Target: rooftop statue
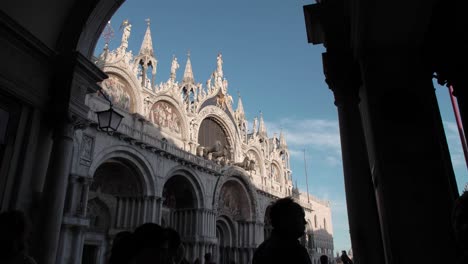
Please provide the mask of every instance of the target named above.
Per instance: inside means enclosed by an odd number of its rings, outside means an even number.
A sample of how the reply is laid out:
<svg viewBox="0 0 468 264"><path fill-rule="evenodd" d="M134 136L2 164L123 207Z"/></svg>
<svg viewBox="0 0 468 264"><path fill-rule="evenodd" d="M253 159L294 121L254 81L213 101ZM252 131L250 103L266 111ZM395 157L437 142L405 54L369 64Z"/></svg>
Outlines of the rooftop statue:
<svg viewBox="0 0 468 264"><path fill-rule="evenodd" d="M126 20L124 20L120 28L123 29L122 42L123 43L128 43L128 39L130 35L131 31L131 25L128 20L127 18Z"/></svg>
<svg viewBox="0 0 468 264"><path fill-rule="evenodd" d="M176 78L176 71L180 66L177 61L177 59L174 55L172 60L170 76L171 80L175 80Z"/></svg>

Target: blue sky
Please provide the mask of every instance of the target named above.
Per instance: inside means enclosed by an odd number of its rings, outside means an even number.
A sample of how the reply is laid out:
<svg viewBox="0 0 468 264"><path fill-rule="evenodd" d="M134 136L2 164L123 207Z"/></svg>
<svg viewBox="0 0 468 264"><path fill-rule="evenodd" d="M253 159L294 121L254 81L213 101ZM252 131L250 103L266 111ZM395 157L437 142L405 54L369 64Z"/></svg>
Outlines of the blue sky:
<svg viewBox="0 0 468 264"><path fill-rule="evenodd" d="M325 83L322 67L321 53L325 51L323 46L314 46L307 43L304 18L302 7L313 2L294 0L249 0L228 1L212 0L177 0L165 1L143 0L127 0L117 12L111 20L116 35L110 43L111 50L119 45L121 34L119 27L124 19L129 19L132 25L132 31L129 41L129 48L138 53L146 28L145 18L150 18L153 44L158 62L157 83L168 80L172 55L176 56L181 66L178 72L178 79L183 73L187 51L190 50L195 80L204 84L216 67L216 57L218 52L222 52L224 62L223 66L224 74L229 82L229 93L237 100L237 91L241 94L249 122L262 111L268 128L269 136L283 128L291 153L291 164L294 180L297 180L300 189L306 190L302 149L306 149L310 192L317 197L330 200L332 204L335 252L351 248L349 236L343 178L337 113L332 94ZM466 168L446 87L439 87L436 91L439 101L456 174L460 190L468 180ZM97 54L102 50L103 39L97 44Z"/></svg>

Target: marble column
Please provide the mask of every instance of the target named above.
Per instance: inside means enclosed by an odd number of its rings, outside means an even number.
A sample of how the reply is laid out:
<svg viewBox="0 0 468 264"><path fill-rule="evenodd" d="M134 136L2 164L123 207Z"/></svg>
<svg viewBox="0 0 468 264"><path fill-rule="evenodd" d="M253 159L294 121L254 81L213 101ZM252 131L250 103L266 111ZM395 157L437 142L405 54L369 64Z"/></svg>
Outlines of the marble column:
<svg viewBox="0 0 468 264"><path fill-rule="evenodd" d="M359 66L349 51L348 53L327 52L323 54L323 62L326 81L333 93L338 111L343 167L349 226L354 259L356 263L366 264L377 263L384 263L384 253L375 195L373 185L362 124L361 115L359 111L359 88L361 84Z"/></svg>
<svg viewBox="0 0 468 264"><path fill-rule="evenodd" d="M90 185L92 184L93 179L88 177L84 177L83 180L82 188L82 192L80 204L80 208L79 209L81 213L81 217L83 217L83 218L87 216L87 205L89 194Z"/></svg>
<svg viewBox="0 0 468 264"><path fill-rule="evenodd" d="M68 180L69 176L73 146L73 138L74 128L72 124L66 121L58 124L54 131L53 144L43 193L42 208L41 212L42 216L38 238L43 241L37 241L38 249L41 251L37 253L38 263L55 263L59 237L62 224L63 213Z"/></svg>
<svg viewBox="0 0 468 264"><path fill-rule="evenodd" d="M435 104L434 88L432 82L432 73L419 54L419 50L376 47L367 51L359 57L364 85L360 88L361 110L366 142L381 224L386 258L386 263L414 263L420 261L420 256L414 252L426 252L428 248L434 247L433 241L437 241L437 250L432 252L430 258L430 263L454 263L455 245L451 232L451 212L455 198L446 162L450 155L441 148L440 143L444 136L440 132L441 120L434 117L440 115Z"/></svg>
<svg viewBox="0 0 468 264"><path fill-rule="evenodd" d="M75 215L77 211L78 207L78 205L81 201L79 193L80 181L80 176L78 175L71 174L70 177L70 182L68 188L69 197L67 203L66 207L65 214L70 215Z"/></svg>

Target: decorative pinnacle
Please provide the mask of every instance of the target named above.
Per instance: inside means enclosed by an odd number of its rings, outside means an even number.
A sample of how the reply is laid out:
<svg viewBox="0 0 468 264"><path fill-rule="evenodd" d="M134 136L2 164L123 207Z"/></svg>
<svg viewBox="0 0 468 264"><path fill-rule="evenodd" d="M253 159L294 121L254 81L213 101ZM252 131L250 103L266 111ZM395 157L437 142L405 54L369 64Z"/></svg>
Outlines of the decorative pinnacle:
<svg viewBox="0 0 468 264"><path fill-rule="evenodd" d="M190 58L191 53L189 48L187 52L187 57Z"/></svg>
<svg viewBox="0 0 468 264"><path fill-rule="evenodd" d="M150 26L150 18L146 18L148 19L145 19L145 21L147 24L147 26Z"/></svg>

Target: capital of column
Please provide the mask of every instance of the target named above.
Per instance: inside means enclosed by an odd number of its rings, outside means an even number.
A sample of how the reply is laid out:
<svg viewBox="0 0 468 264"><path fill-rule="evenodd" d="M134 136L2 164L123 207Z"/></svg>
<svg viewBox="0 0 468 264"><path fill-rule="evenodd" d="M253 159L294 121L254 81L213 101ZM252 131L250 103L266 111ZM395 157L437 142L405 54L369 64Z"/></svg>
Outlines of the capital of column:
<svg viewBox="0 0 468 264"><path fill-rule="evenodd" d="M326 82L331 90L333 91L335 99L335 105L340 107L346 104L359 104L359 88L361 84L361 80L359 64L357 62L353 57L351 51L345 52L326 52L322 54L323 65Z"/></svg>

